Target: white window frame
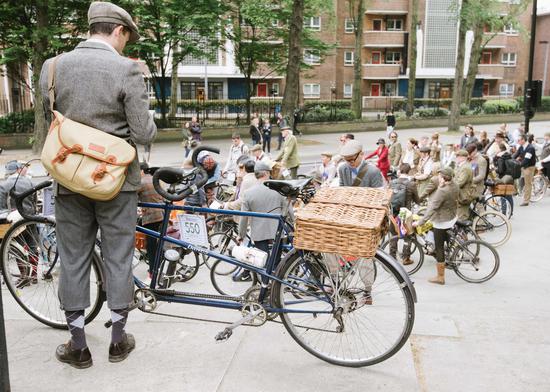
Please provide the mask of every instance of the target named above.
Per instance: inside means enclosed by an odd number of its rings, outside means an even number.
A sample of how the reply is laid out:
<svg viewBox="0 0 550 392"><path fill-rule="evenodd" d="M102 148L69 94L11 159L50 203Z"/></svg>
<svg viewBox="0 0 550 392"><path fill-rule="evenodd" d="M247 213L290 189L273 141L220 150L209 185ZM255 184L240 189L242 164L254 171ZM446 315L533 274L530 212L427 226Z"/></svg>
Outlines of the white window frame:
<svg viewBox="0 0 550 392"><path fill-rule="evenodd" d="M396 96L397 92L397 83L395 82L386 82L385 84L384 82L384 87L383 96ZM388 86L391 85L393 86L393 93L392 95L388 95L387 93L388 89L387 86Z"/></svg>
<svg viewBox="0 0 550 392"><path fill-rule="evenodd" d="M388 51L385 53L384 62L386 64L399 64L401 60L402 57L401 52L397 51ZM399 56L399 60L396 61L395 58L395 54L398 54ZM390 53L392 56L391 55L392 59L391 61L388 60Z"/></svg>
<svg viewBox="0 0 550 392"><path fill-rule="evenodd" d="M354 52L352 51L344 51L344 66L353 66L354 64Z"/></svg>
<svg viewBox="0 0 550 392"><path fill-rule="evenodd" d="M499 86L499 95L502 96L508 97L512 97L514 96L515 86L514 84L502 83Z"/></svg>
<svg viewBox="0 0 550 392"><path fill-rule="evenodd" d="M518 35L519 33L519 31L518 30L514 28L513 24L508 24L503 27L503 32L507 35Z"/></svg>
<svg viewBox="0 0 550 392"><path fill-rule="evenodd" d="M501 63L506 66L516 66L517 62L517 54L514 52L505 52L507 53L502 53L501 58ZM513 61L512 59L513 56ZM505 57L506 55L506 59Z"/></svg>
<svg viewBox="0 0 550 392"><path fill-rule="evenodd" d="M316 16L312 17L304 18L304 27L315 31L321 31L321 17L319 16Z"/></svg>
<svg viewBox="0 0 550 392"><path fill-rule="evenodd" d="M320 65L321 63L320 55L320 51L315 49L304 49L303 54L304 62L309 65Z"/></svg>
<svg viewBox="0 0 550 392"><path fill-rule="evenodd" d="M320 84L318 83L308 83L303 85L303 95L305 99L310 98L320 98Z"/></svg>
<svg viewBox="0 0 550 392"><path fill-rule="evenodd" d="M394 18L390 18L392 19L387 19L386 24L386 31L403 31L403 21L402 19ZM400 26L398 29L396 26L397 22L399 22ZM393 27L390 28L390 22L394 23L393 24Z"/></svg>
<svg viewBox="0 0 550 392"><path fill-rule="evenodd" d="M353 92L353 84L344 83L343 86L343 98L352 98Z"/></svg>
<svg viewBox="0 0 550 392"><path fill-rule="evenodd" d="M354 23L353 18L345 18L344 25L344 32L347 33L354 33Z"/></svg>
<svg viewBox="0 0 550 392"><path fill-rule="evenodd" d="M279 19L272 19L271 22L271 26L275 28L276 28L280 27L280 23Z"/></svg>
<svg viewBox="0 0 550 392"><path fill-rule="evenodd" d="M278 82L273 82L272 85L271 89L274 90L274 96L279 96L280 88L280 87Z"/></svg>

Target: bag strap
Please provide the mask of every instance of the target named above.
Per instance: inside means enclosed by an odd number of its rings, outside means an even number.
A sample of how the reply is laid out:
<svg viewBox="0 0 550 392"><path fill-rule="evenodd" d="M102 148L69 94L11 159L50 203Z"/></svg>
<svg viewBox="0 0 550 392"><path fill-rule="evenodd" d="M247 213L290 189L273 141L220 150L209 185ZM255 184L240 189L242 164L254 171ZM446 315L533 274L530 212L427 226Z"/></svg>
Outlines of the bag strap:
<svg viewBox="0 0 550 392"><path fill-rule="evenodd" d="M61 55L58 55L51 61L49 65L48 76L48 90L50 105L50 111L53 115L54 110L55 96L55 73L56 63L58 59Z"/></svg>
<svg viewBox="0 0 550 392"><path fill-rule="evenodd" d="M358 173L352 184L353 187L357 187L358 186L362 183L363 179L366 174L368 170L368 163L367 163L365 164L364 164L360 171Z"/></svg>

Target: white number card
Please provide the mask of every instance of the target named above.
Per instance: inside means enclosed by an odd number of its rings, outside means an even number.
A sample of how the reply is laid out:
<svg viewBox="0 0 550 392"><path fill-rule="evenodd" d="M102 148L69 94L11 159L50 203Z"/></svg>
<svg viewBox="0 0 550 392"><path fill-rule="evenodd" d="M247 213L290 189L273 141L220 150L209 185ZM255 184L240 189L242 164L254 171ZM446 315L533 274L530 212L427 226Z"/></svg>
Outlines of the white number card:
<svg viewBox="0 0 550 392"><path fill-rule="evenodd" d="M178 214L177 216L180 230L180 236L181 240L185 241L194 245L200 246L205 248L209 248L209 243L207 233L205 219L203 215Z"/></svg>

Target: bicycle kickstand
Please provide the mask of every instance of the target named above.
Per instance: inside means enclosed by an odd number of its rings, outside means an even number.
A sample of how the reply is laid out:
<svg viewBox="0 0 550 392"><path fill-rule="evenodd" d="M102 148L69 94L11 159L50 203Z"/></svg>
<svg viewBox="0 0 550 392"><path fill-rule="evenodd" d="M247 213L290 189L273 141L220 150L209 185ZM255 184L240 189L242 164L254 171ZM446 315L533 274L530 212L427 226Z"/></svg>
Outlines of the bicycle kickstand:
<svg viewBox="0 0 550 392"><path fill-rule="evenodd" d="M230 325L220 332L215 336L215 340L220 342L228 340L232 335L234 329L252 320L260 314L262 313L262 308L252 312L248 314L244 317Z"/></svg>

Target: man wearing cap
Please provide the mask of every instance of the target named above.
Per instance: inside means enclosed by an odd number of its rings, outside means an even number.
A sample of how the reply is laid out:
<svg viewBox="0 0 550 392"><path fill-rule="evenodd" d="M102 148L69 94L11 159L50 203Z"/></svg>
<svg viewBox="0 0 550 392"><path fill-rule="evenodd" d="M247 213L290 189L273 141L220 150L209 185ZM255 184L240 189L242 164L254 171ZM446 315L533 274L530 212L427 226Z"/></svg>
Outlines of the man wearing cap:
<svg viewBox="0 0 550 392"><path fill-rule="evenodd" d="M290 175L292 179L296 179L300 163L298 153L298 145L296 137L292 133L290 127L286 126L281 129L284 140L283 148L275 160L275 161L280 162L284 167L290 171Z"/></svg>
<svg viewBox="0 0 550 392"><path fill-rule="evenodd" d="M235 177L238 171L237 161L242 155L248 156L249 152L249 149L247 145L245 145L241 138L240 134L234 133L232 136L232 144L230 148L228 158L224 167L222 171L222 176L226 177L229 174Z"/></svg>
<svg viewBox="0 0 550 392"><path fill-rule="evenodd" d="M31 181L26 175L27 171L27 166L24 164L15 160L11 160L5 166L5 173L8 177L0 183L0 210L15 210L16 208L15 200L11 198L10 193L11 189L16 186L15 192L21 193L30 189L34 186ZM23 207L25 212L31 214L35 214L35 202L31 196L23 200Z"/></svg>
<svg viewBox="0 0 550 392"><path fill-rule="evenodd" d="M489 172L489 164L488 160L483 157L478 151L478 143L471 143L466 147L466 151L468 151L469 156L469 160L472 166L473 175L472 182L475 188L474 198L478 198L482 196L485 190L485 180L487 179Z"/></svg>
<svg viewBox="0 0 550 392"><path fill-rule="evenodd" d="M354 186L380 188L384 186L384 181L382 175L378 169L363 159L363 146L358 140L349 140L341 149L340 154L343 158L345 163L338 166L339 186Z"/></svg>
<svg viewBox="0 0 550 392"><path fill-rule="evenodd" d="M473 200L475 189L472 182L473 176L472 168L468 160L469 153L463 148L456 153L456 163L455 182L458 187L458 218L462 220L467 220L469 217L469 207L472 200Z"/></svg>
<svg viewBox="0 0 550 392"><path fill-rule="evenodd" d="M332 182L336 176L336 167L332 161L332 153L328 152L323 152L321 155L321 165L318 166L316 170L316 176L320 181L322 185L328 186Z"/></svg>
<svg viewBox="0 0 550 392"><path fill-rule="evenodd" d="M254 174L259 183L248 189L242 197L241 211L250 212L281 214L286 215L289 211L289 204L285 197L265 186L264 182L270 178L270 166L263 162L256 162L254 169ZM278 225L278 221L275 219L248 217L243 216L240 220L239 225L239 238L242 239L246 237L247 229L250 222L251 234L251 238L257 248L269 253L269 243L275 239Z"/></svg>
<svg viewBox="0 0 550 392"><path fill-rule="evenodd" d="M107 299L113 321L109 360L115 362L124 360L135 347L135 338L124 330L127 318L129 304L133 302L132 260L134 253L135 225L137 217L137 191L141 185L138 154L129 166L126 180L120 193L110 201L99 202L71 192L59 185L56 197L56 228L61 264L59 290L60 304L66 316L71 335L70 341L59 346L56 351L56 359L77 368L85 368L92 365L92 358L87 346L84 330L84 311L90 304L89 282L90 261L99 227L102 238L102 254L105 264ZM107 2L94 2L89 6L88 17L90 38L78 45L75 49L55 58L55 109L68 118L135 143L146 145L152 142L156 134L156 127L149 111L148 95L141 70L138 63L121 55L127 43L136 42L139 38L138 30L130 15L122 8ZM45 62L40 74L40 85L45 108L49 109L48 83L49 69L52 58ZM46 109L47 120L52 116Z"/></svg>
<svg viewBox="0 0 550 392"><path fill-rule="evenodd" d="M396 132L391 132L389 136L390 141L389 152L389 156L390 166L394 168L398 168L401 159L402 153L402 148L401 144L398 140L398 136Z"/></svg>
<svg viewBox="0 0 550 392"><path fill-rule="evenodd" d="M256 178L254 170L255 168L255 163L252 159L248 159L243 161L242 165L244 173L240 182L236 189L235 193L233 197L230 201L224 203L223 206L224 209L235 210L240 210L241 208L243 195L251 188L256 185L257 185L258 181Z"/></svg>
<svg viewBox="0 0 550 392"><path fill-rule="evenodd" d="M419 161L417 173L414 177L417 183L418 190L419 194L423 194L428 183L432 175L433 167L433 161L431 157L431 148L427 146L422 146L419 150L421 156Z"/></svg>
<svg viewBox="0 0 550 392"><path fill-rule="evenodd" d="M496 156L496 155L500 153L500 144L502 143L506 146L506 150L509 150L509 146L505 141L505 136L503 132L499 131L497 131L494 139L486 148L486 155L490 158L488 159L493 160Z"/></svg>
<svg viewBox="0 0 550 392"><path fill-rule="evenodd" d="M363 159L367 160L375 156L378 156L377 166L384 178L387 180L387 173L390 168L389 153L389 149L385 144L385 140L381 137L376 143L378 147L374 152L368 155Z"/></svg>
<svg viewBox="0 0 550 392"><path fill-rule="evenodd" d="M252 147L251 147L250 151L252 154L254 158L253 159L255 162L260 161L268 163L272 162L271 161L269 157L263 150L262 145L258 144L257 144Z"/></svg>

